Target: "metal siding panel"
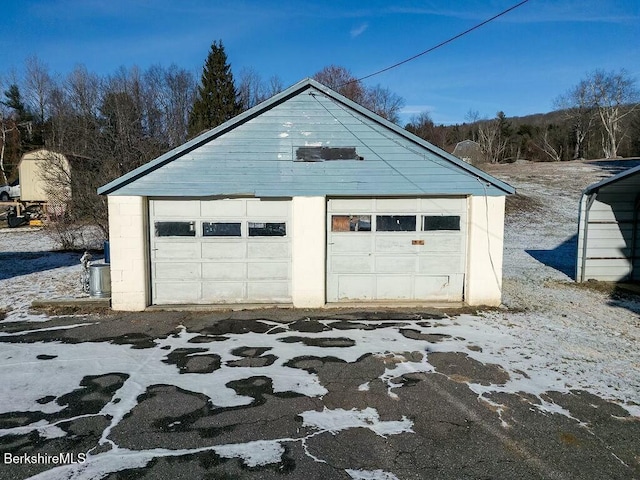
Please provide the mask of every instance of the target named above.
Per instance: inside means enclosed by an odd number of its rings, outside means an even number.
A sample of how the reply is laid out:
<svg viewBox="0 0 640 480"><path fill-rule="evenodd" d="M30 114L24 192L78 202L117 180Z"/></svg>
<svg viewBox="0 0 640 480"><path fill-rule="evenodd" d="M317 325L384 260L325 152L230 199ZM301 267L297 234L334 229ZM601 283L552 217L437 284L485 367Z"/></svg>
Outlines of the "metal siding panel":
<svg viewBox="0 0 640 480"><path fill-rule="evenodd" d="M624 239L630 242L632 238L632 233L633 229L631 224L625 224L611 223L603 224L589 223L588 232L589 243L595 239Z"/></svg>
<svg viewBox="0 0 640 480"><path fill-rule="evenodd" d="M628 259L630 256L631 249L624 246L620 247L613 246L607 247L595 247L590 244L589 243L586 254L588 259L597 258L613 258Z"/></svg>
<svg viewBox="0 0 640 480"><path fill-rule="evenodd" d="M631 262L627 259L608 259L604 260L600 259L587 259L585 267L585 279L594 279L606 281L616 281L628 278L631 273Z"/></svg>
<svg viewBox="0 0 640 480"><path fill-rule="evenodd" d="M633 208L628 208L616 210L613 210L610 205L604 204L596 205L596 201L589 212L589 223L602 222L621 222L626 221L628 222L633 220Z"/></svg>

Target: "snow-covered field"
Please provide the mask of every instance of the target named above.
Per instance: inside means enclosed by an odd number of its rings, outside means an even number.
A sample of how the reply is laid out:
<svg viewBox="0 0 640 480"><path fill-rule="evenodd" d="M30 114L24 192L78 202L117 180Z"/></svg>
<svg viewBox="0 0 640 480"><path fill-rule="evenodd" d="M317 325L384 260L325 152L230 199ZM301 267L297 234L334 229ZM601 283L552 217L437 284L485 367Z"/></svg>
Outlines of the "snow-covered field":
<svg viewBox="0 0 640 480"><path fill-rule="evenodd" d="M640 353L637 346L640 339L640 297L623 295L613 298L609 294L575 284L574 277L577 242L578 208L581 191L589 185L620 171L638 165L638 160L610 162L603 161L593 162L541 163L519 162L514 164L489 166L488 172L516 186L518 194L526 197L524 204L508 209L505 230L503 302L512 312L486 314L485 321L518 339L519 349L535 351L540 357L539 368L559 372L573 388L584 388L604 397L629 402L636 415L640 415Z"/></svg>
<svg viewBox="0 0 640 480"><path fill-rule="evenodd" d="M406 352L425 352L425 337L440 334L443 340L428 344L428 352L462 352L481 363L500 365L509 379L496 383L465 381L481 400L493 405L505 429L511 422L494 399L495 393L525 393L536 399L531 408L571 417L567 410L551 401L544 393L583 390L620 405L632 416L640 418L640 302L633 296L616 297L574 284L572 277L580 190L612 173L608 164L589 162L540 164L520 163L490 167L489 172L515 186L522 197L510 202L505 229L504 276L504 308L473 315L465 314L432 321L371 322L375 329L335 328L336 321L324 320L323 347L312 344L317 333L295 331L277 322L262 321L267 332L227 334L213 342L184 327L145 350L112 343L0 343L0 382L5 389L0 398L0 414L16 411L54 414L64 408L52 400L78 388L84 376L121 372L129 376L98 414L110 419L100 439L101 448L91 453L87 463L59 466L41 474L36 478L102 478L111 472L141 467L155 458L180 456L209 450L224 458L240 458L248 468L280 462L286 444L299 443L314 461L323 462L307 449L307 441L320 434L364 427L383 437L412 432L413 422L404 416L382 421L376 408L307 410L300 413L305 431L294 437L280 437L178 450L162 448L134 450L117 445L111 435L151 385L163 384L206 395L214 405L224 407L245 406L253 400L226 385L258 374L272 379L274 392L291 392L320 399L328 390L311 371L291 367L290 362L300 356L334 357L352 363L368 354L394 359L381 375L357 385L357 391L367 392L375 382L382 382L391 398L397 395L398 377L407 373L436 371L427 354L409 356ZM48 316L28 312L32 299L81 295L79 254L51 252L52 241L38 230L26 229L0 229L0 309L7 312L2 324L23 325L17 330L0 336L19 336L36 321L39 328L47 329ZM208 374L206 385L201 374L184 374L175 365L161 361L171 353L194 347L195 337L199 351L186 355L191 362L216 356L220 366ZM58 425L73 419L62 422L38 421L0 431L0 437L36 432L44 439L68 435ZM239 347L262 349L276 360L260 365L239 366ZM352 478L397 479L391 472L353 468L344 470ZM63 328L85 328L81 316L76 323Z"/></svg>

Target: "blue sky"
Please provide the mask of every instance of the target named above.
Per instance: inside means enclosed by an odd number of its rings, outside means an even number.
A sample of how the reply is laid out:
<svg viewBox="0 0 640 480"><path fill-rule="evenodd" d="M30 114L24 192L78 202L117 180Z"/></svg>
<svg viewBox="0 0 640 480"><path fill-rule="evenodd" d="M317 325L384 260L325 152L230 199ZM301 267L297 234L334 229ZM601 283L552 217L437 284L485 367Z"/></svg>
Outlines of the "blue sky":
<svg viewBox="0 0 640 480"><path fill-rule="evenodd" d="M13 74L22 75L26 58L35 55L54 73L63 77L79 64L100 75L109 75L121 67L175 64L194 72L198 79L212 41L222 40L235 75L245 68L253 68L265 80L276 74L287 87L331 64L347 67L356 77L363 77L431 47L516 4L518 0L361 1L187 0L22 0L4 2L0 19L0 77L8 78ZM470 109L490 118L500 109L510 117L552 111L554 99L595 69L618 70L624 67L640 86L640 2L636 0L530 0L525 5L458 40L402 66L367 80L365 84L384 86L404 98L403 122L423 111L429 111L435 123L462 123Z"/></svg>

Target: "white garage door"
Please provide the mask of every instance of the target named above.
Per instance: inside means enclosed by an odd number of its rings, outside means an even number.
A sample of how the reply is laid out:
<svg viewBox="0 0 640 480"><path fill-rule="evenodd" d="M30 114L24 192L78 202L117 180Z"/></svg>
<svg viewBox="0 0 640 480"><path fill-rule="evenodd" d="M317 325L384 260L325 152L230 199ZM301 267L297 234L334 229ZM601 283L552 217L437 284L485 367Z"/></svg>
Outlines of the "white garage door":
<svg viewBox="0 0 640 480"><path fill-rule="evenodd" d="M332 302L357 300L462 301L466 261L466 240L467 202L465 197L450 198L370 199L332 199L328 200L327 301Z"/></svg>
<svg viewBox="0 0 640 480"><path fill-rule="evenodd" d="M150 201L151 276L153 304L214 303L291 303L291 253L290 230L291 200L230 199L216 200L179 200L155 199Z"/></svg>

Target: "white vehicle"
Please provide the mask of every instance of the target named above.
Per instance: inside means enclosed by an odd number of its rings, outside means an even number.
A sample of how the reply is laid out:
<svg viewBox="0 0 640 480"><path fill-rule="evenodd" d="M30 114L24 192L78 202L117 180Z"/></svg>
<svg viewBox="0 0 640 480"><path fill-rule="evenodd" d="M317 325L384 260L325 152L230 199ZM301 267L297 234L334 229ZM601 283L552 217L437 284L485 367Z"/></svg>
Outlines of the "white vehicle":
<svg viewBox="0 0 640 480"><path fill-rule="evenodd" d="M12 199L20 199L20 186L17 180L8 185L0 186L0 201L6 202Z"/></svg>

